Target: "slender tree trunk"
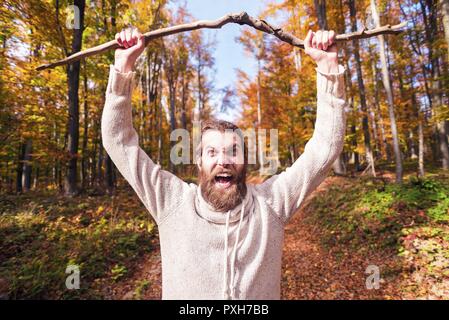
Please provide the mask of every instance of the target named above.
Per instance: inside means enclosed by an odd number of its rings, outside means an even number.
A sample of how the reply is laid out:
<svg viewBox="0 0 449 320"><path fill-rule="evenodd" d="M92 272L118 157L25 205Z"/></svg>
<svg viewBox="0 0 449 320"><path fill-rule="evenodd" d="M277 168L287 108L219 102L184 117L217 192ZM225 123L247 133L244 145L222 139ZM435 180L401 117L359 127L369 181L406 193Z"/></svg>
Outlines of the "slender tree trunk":
<svg viewBox="0 0 449 320"><path fill-rule="evenodd" d="M432 81L432 90L433 116L437 118L437 122L435 130L441 156L442 168L448 170L449 168L449 147L448 140L446 136L445 125L445 120L440 118L441 109L443 105L442 96L442 87L440 78L441 78L439 67L439 60L434 48L434 43L438 30L437 20L438 16L435 0L431 1L427 1L419 0L419 5L420 3L425 29L425 35L428 47L428 57L430 62L430 66ZM443 20L445 14L443 11Z"/></svg>
<svg viewBox="0 0 449 320"><path fill-rule="evenodd" d="M408 131L409 149L409 155L411 159L417 159L418 157L416 150L415 140L413 130L411 127Z"/></svg>
<svg viewBox="0 0 449 320"><path fill-rule="evenodd" d="M386 93L387 97L389 114L391 130L393 141L393 147L395 156L396 174L396 183L402 184L403 178L403 170L401 153L399 143L399 139L394 110L394 102L392 88L388 68L386 55L385 48L385 44L384 35L378 36L380 51L380 56L382 72L382 80ZM375 25L376 27L380 27L380 19L378 13L376 2L375 0L371 0L371 11Z"/></svg>
<svg viewBox="0 0 449 320"><path fill-rule="evenodd" d="M373 176L376 176L375 166L374 159L371 147L369 127L368 121L367 110L365 87L363 79L362 70L361 60L359 50L359 45L358 41L354 40L353 43L357 74L359 96L362 113L362 127L364 135L364 143L368 166L370 166L371 172ZM351 21L351 26L352 32L356 32L357 30L356 9L354 0L349 0L349 5Z"/></svg>
<svg viewBox="0 0 449 320"><path fill-rule="evenodd" d="M378 121L378 125L380 130L380 134L381 136L378 140L378 147L381 153L381 156L386 158L389 163L390 159L390 156L388 147L388 143L386 137L384 125L383 118L380 106L379 98L378 77L378 71L375 63L372 63L372 67L373 85L374 89L373 98L375 109L377 116L378 120L374 122L377 126L377 121ZM371 51L371 46L370 48L370 58L374 61L374 55Z"/></svg>
<svg viewBox="0 0 449 320"><path fill-rule="evenodd" d="M105 171L106 179L106 189L109 195L113 194L115 190L115 166L112 160L109 155L109 154L106 153L106 158L105 162L106 166L106 173ZM112 0L111 3L111 33L114 34L117 32L116 20L117 10L117 2L116 0ZM142 137L142 142L145 143L145 140L143 134ZM107 26L107 23L104 24ZM104 149L103 146L102 149Z"/></svg>
<svg viewBox="0 0 449 320"><path fill-rule="evenodd" d="M38 187L39 178L40 174L40 167L36 165L35 169L35 173L33 182L33 186L32 186L35 191ZM46 174L45 177L48 177L48 174Z"/></svg>
<svg viewBox="0 0 449 320"><path fill-rule="evenodd" d="M419 142L419 175L422 177L424 177L425 173L424 166L424 139L423 126L423 122L420 118L418 126Z"/></svg>
<svg viewBox="0 0 449 320"><path fill-rule="evenodd" d="M158 112L157 110L159 106L157 102L159 85L160 72L162 65L162 60L157 53L152 54L149 50L147 52L145 68L145 86L147 99L149 122L149 139L150 151L156 148L155 144L157 132L158 121L157 116Z"/></svg>
<svg viewBox="0 0 449 320"><path fill-rule="evenodd" d="M327 18L326 15L327 15L326 8L326 0L314 0L314 4L316 13L318 20L318 24L320 29L323 30L327 30L328 28Z"/></svg>
<svg viewBox="0 0 449 320"><path fill-rule="evenodd" d="M293 165L297 158L297 151L295 143L294 142L289 145L290 161L291 164L289 165ZM291 130L289 127L289 132L291 135L290 130Z"/></svg>
<svg viewBox="0 0 449 320"><path fill-rule="evenodd" d="M158 141L158 146L157 151L158 149L157 158L157 164L162 165L162 106L160 105L158 112L157 126L158 138L157 143Z"/></svg>
<svg viewBox="0 0 449 320"><path fill-rule="evenodd" d="M23 165L25 154L26 144L21 142L19 147L18 154L18 159L16 173L16 192L18 193L22 193L23 191L22 177L23 173Z"/></svg>
<svg viewBox="0 0 449 320"><path fill-rule="evenodd" d="M150 136L149 140L150 150L150 152L153 146L153 131L154 123L153 125L154 112L152 112L152 108L151 91L151 75L150 71L151 65L151 57L150 52L148 49L147 51L145 63L145 86L147 102L147 106L149 111L148 115L149 117Z"/></svg>
<svg viewBox="0 0 449 320"><path fill-rule="evenodd" d="M76 195L79 191L77 185L77 162L79 138L79 99L78 95L79 85L80 63L79 61L69 64L67 69L68 83L69 108L68 129L68 142L67 151L69 154L69 160L67 164L67 173L65 181L65 194L71 196ZM72 50L71 54L81 51L83 28L84 30L84 16L85 0L74 0L74 5L78 7L80 15L79 20L79 29L74 29L72 41Z"/></svg>
<svg viewBox="0 0 449 320"><path fill-rule="evenodd" d="M170 129L172 133L176 128L175 106L176 94L176 89L174 84L168 85L172 87L169 89L169 93L170 99L169 97L170 103ZM170 158L169 161L169 167L171 172L175 174L175 167ZM170 141L170 148L173 148L176 142L177 141Z"/></svg>
<svg viewBox="0 0 449 320"><path fill-rule="evenodd" d="M12 193L13 191L13 182L10 175L9 166L9 161L6 161L5 166L5 192L8 193Z"/></svg>
<svg viewBox="0 0 449 320"><path fill-rule="evenodd" d="M31 188L31 183L32 167L31 163L32 157L31 155L32 151L32 140L28 139L25 144L24 162L23 177L23 188L25 192L29 191Z"/></svg>
<svg viewBox="0 0 449 320"><path fill-rule="evenodd" d="M146 134L146 128L145 124L146 120L146 106L144 97L143 93L144 91L144 87L143 74L140 74L139 78L139 82L140 90L141 94L139 102L140 103L139 108L139 127L138 131L139 133L139 137L141 137L141 142L140 142L144 149L145 149L147 143Z"/></svg>
<svg viewBox="0 0 449 320"><path fill-rule="evenodd" d="M187 87L188 83L185 81L186 71L184 71L182 77L182 88L181 107L181 125L184 130L187 130L187 114L186 110L187 106Z"/></svg>
<svg viewBox="0 0 449 320"><path fill-rule="evenodd" d="M447 61L449 64L449 0L439 0L439 4L440 6L443 19L442 19L445 37L445 41L446 41L448 48L447 57Z"/></svg>
<svg viewBox="0 0 449 320"><path fill-rule="evenodd" d="M175 57L172 56L176 53L170 51L167 47L166 49L165 56L166 56L165 69L165 73L167 81L168 88L169 94L169 107L170 127L171 133L175 130L177 125L176 122L176 96L177 80L178 76L177 71L177 61L174 61ZM169 156L169 171L175 174L175 167ZM170 141L170 150L175 147L176 141Z"/></svg>
<svg viewBox="0 0 449 320"><path fill-rule="evenodd" d="M99 149L98 142L100 140L96 139L94 140L94 144L92 152L92 156L89 163L91 175L90 173L90 186L93 187L94 187L96 182L97 176L97 172L96 168L97 164L97 158L96 158L98 147ZM98 136L98 134L97 130L94 130L94 136Z"/></svg>
<svg viewBox="0 0 449 320"><path fill-rule="evenodd" d="M437 125L438 136L439 140L440 151L442 156L441 160L442 162L442 168L448 170L449 168L449 153L448 144L445 125L445 121L441 120Z"/></svg>
<svg viewBox="0 0 449 320"><path fill-rule="evenodd" d="M97 182L96 184L99 189L99 190L104 191L103 189L104 185L103 163L104 155L104 150L101 139L100 141L100 145L98 149L98 155L97 168L97 172L96 176L97 178Z"/></svg>
<svg viewBox="0 0 449 320"><path fill-rule="evenodd" d="M445 123L445 119L440 119L443 117L441 116L443 105L442 92L441 79L440 81L441 75L439 69L439 63L438 58L434 58L432 64L434 69L434 73L432 85L432 90L434 98L433 100L436 102L437 106L433 109L434 113L434 116L438 118L438 121L436 127L437 134L438 136L439 150L441 154L441 158L442 168L448 170L449 168L449 146L446 131Z"/></svg>
<svg viewBox="0 0 449 320"><path fill-rule="evenodd" d="M323 30L327 30L328 28L327 16L326 5L326 0L314 0L315 11L318 19L318 24L320 29ZM342 175L346 174L346 168L344 162L343 156L343 152L341 153L340 153L338 157L333 164L333 170L335 174Z"/></svg>
<svg viewBox="0 0 449 320"><path fill-rule="evenodd" d="M261 175L263 172L263 168L265 161L264 157L265 153L262 144L262 135L259 133L262 128L262 100L261 69L262 49L263 43L263 37L261 37L256 40L257 42L257 53L256 57L257 61L257 131L258 129L257 136L258 153L259 167L259 171Z"/></svg>
<svg viewBox="0 0 449 320"><path fill-rule="evenodd" d="M197 65L197 77L198 93L197 91L198 97L197 96L198 102L198 119L194 119L198 121L202 119L203 115L202 108L203 110L202 101L202 94L201 75L201 51L200 46L198 46L197 53L198 64Z"/></svg>
<svg viewBox="0 0 449 320"><path fill-rule="evenodd" d="M88 136L88 98L87 73L85 60L83 64L84 69L83 86L84 93L83 102L83 130L82 153L82 161L81 166L82 166L81 170L82 176L82 189L86 188L88 184L87 170L88 154L87 150Z"/></svg>
<svg viewBox="0 0 449 320"><path fill-rule="evenodd" d="M106 156L106 187L108 194L112 195L115 189L114 178L114 165L108 153Z"/></svg>
<svg viewBox="0 0 449 320"><path fill-rule="evenodd" d="M162 103L163 102L159 101L157 111L157 131L158 137L157 144L158 142L157 151L157 164L162 165L162 118L162 114L163 110L162 109ZM160 82L162 82L162 79L159 79ZM162 87L162 84L159 86Z"/></svg>
<svg viewBox="0 0 449 320"><path fill-rule="evenodd" d="M349 64L346 58L345 62L345 66L347 71L345 74L345 82L347 86L347 96L349 96L349 106L352 111L351 127L350 128L352 137L351 142L353 150L352 155L352 159L354 166L356 172L360 171L360 163L359 154L357 151L358 144L357 143L357 136L356 125L357 111L354 102L354 98L352 94L352 83L350 73Z"/></svg>
<svg viewBox="0 0 449 320"><path fill-rule="evenodd" d="M9 167L9 163L7 160L6 165L6 173L8 182L8 193L13 193L14 183L13 179L14 173L14 169Z"/></svg>
<svg viewBox="0 0 449 320"><path fill-rule="evenodd" d="M376 120L376 116L373 107L371 103L368 103L368 109L369 117L371 121L371 123L373 138L374 141L373 146L374 149L373 152L375 159L379 158L380 148L378 148L379 142L377 125Z"/></svg>

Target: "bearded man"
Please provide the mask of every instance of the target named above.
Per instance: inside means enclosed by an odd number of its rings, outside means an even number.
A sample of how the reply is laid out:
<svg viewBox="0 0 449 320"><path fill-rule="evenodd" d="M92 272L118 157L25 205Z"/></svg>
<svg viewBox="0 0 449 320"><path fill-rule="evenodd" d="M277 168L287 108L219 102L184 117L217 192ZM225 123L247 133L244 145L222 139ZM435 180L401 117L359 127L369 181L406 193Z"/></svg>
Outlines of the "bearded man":
<svg viewBox="0 0 449 320"><path fill-rule="evenodd" d="M307 197L325 179L332 165L342 150L346 126L344 80L344 67L338 64L337 50L334 31L308 32L305 42L305 52L317 63L317 117L313 135L306 145L304 151L291 167L256 186L245 182L247 164L242 136L234 124L224 121L209 120L202 123L200 148L196 154L199 174L199 185L186 182L155 164L139 146L138 136L132 124L131 95L134 63L145 47L142 34L135 29L125 29L115 36L121 47L115 51L115 63L111 66L101 126L103 145L120 172L133 188L158 225L162 260L162 299L280 299L281 261L285 226Z"/></svg>

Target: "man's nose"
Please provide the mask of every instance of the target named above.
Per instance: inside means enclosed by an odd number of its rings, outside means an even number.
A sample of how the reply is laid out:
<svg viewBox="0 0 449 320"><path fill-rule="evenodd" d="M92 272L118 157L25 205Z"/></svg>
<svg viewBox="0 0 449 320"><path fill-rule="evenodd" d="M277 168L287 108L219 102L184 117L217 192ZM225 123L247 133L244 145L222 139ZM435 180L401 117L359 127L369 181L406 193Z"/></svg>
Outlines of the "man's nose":
<svg viewBox="0 0 449 320"><path fill-rule="evenodd" d="M220 165L226 165L231 164L231 160L229 156L228 156L226 152L220 152L218 157L217 164Z"/></svg>

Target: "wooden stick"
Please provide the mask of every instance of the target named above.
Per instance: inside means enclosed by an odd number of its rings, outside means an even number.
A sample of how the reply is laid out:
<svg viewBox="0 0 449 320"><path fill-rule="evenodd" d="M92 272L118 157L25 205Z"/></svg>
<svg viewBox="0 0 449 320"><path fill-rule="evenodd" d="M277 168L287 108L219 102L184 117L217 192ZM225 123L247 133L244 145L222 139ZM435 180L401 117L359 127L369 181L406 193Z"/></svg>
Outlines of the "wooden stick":
<svg viewBox="0 0 449 320"><path fill-rule="evenodd" d="M145 42L146 46L154 39L174 34L203 28L218 29L229 23L236 23L242 25L248 25L260 31L273 35L279 39L293 46L304 49L303 41L290 33L285 31L281 27L276 27L263 20L253 18L244 12L233 14L228 14L217 20L201 20L194 22L160 29L148 32L144 34ZM115 39L105 43L76 53L56 62L42 65L36 68L36 70L42 70L75 62L75 61L110 50L114 50L120 47ZM398 34L402 32L401 28L405 26L406 22L394 26L388 25L370 30L363 29L360 31L336 36L337 42L347 41L357 39L362 39L385 34Z"/></svg>

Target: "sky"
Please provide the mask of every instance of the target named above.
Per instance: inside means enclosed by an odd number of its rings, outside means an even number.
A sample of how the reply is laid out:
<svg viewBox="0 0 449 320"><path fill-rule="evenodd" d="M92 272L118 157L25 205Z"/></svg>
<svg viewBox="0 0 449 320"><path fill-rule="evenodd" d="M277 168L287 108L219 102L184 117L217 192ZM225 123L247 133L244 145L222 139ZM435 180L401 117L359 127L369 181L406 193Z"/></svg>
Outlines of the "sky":
<svg viewBox="0 0 449 320"><path fill-rule="evenodd" d="M256 61L249 54L244 51L243 46L238 43L236 39L241 33L242 28L249 27L230 23L224 26L220 29L204 29L206 36L216 41L216 47L213 54L215 58L215 86L218 88L223 88L228 86L235 87L237 80L237 74L236 69L240 69L247 73L252 77L256 74ZM222 0L218 1L210 0L187 0L185 1L176 1L179 5L186 3L189 13L193 16L195 20L215 20L229 13L237 13L245 10L250 16L257 17L261 13L266 6L267 0ZM232 121L238 117L238 110L226 114L222 113L216 113L216 116L221 119ZM219 101L212 99L216 104L220 104ZM219 99L219 96L214 97Z"/></svg>

